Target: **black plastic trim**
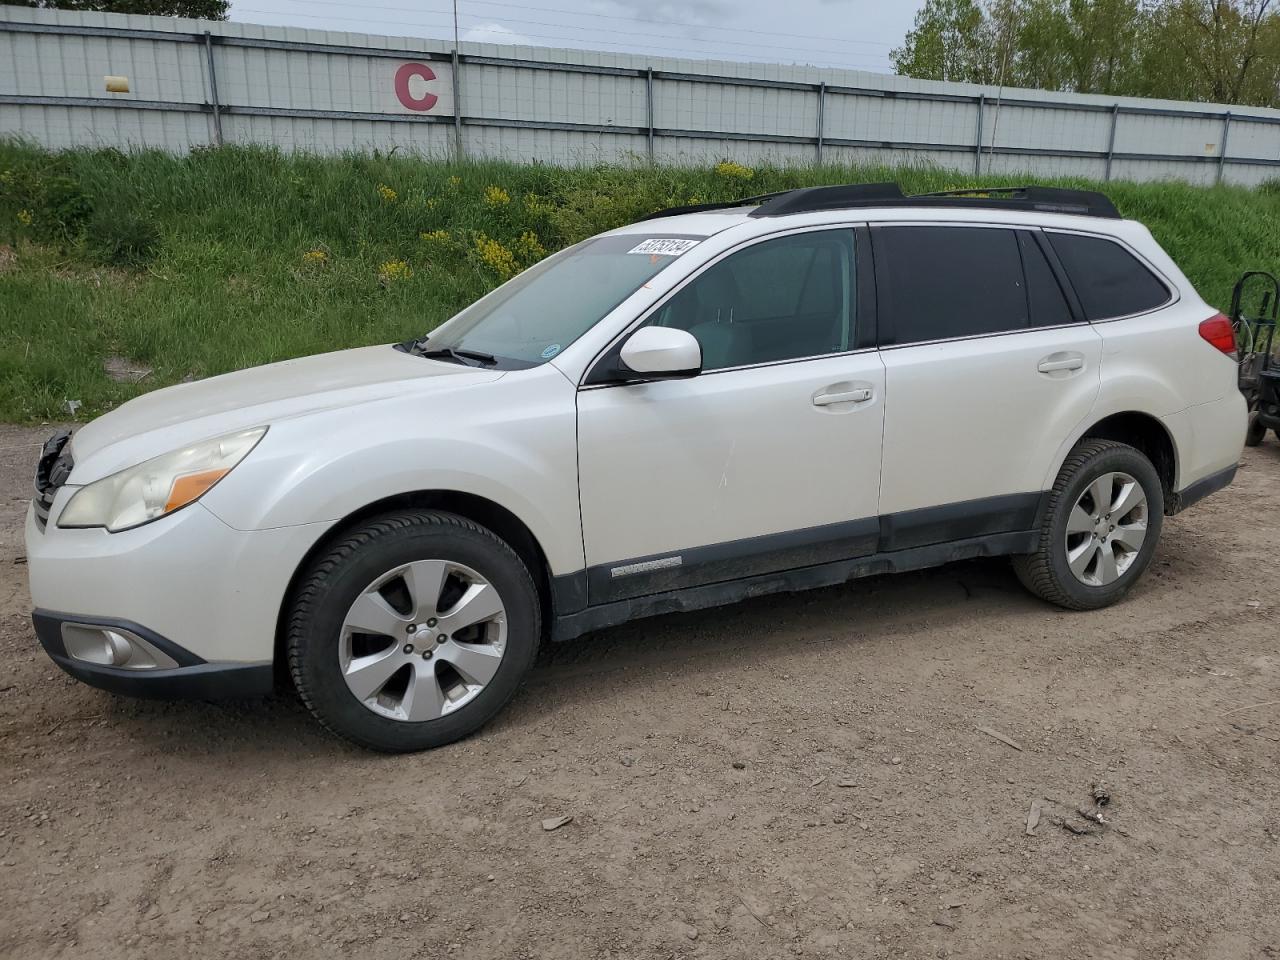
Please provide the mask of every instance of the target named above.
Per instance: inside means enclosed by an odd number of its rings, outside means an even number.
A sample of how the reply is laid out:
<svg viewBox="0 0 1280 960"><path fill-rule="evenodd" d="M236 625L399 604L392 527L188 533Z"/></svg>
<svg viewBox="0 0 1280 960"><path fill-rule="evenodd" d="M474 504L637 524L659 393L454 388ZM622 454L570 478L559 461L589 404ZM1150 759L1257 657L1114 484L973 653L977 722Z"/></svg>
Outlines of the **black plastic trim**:
<svg viewBox="0 0 1280 960"><path fill-rule="evenodd" d="M1077 323L1088 322L1081 302L1070 278L1056 251L1045 232L1039 228L1029 230L1048 262L1068 303L1073 319Z"/></svg>
<svg viewBox="0 0 1280 960"><path fill-rule="evenodd" d="M878 554L892 554L923 547L963 541L1038 528L1049 494L1034 492L991 497L719 543L663 552L589 567L586 572L586 600L592 606L811 566Z"/></svg>
<svg viewBox="0 0 1280 960"><path fill-rule="evenodd" d="M1025 493L993 497L901 512L880 517L880 551L889 552L1034 528L1048 494L1040 493Z"/></svg>
<svg viewBox="0 0 1280 960"><path fill-rule="evenodd" d="M114 693L136 697L166 699L194 699L253 698L270 694L274 689L274 673L272 664L212 664L139 624L115 618L76 615L37 610L32 615L36 635L47 654L65 672L84 683ZM174 659L180 666L174 669L139 671L89 663L68 657L62 637L62 626L65 622L126 630L145 640Z"/></svg>
<svg viewBox="0 0 1280 960"><path fill-rule="evenodd" d="M568 574L550 577L553 616L561 616L577 612L587 607L587 571L584 569Z"/></svg>
<svg viewBox="0 0 1280 960"><path fill-rule="evenodd" d="M876 320L876 347L881 348L896 345L896 338L892 298L892 286L888 272L889 258L882 244L877 243L878 227L868 227L869 248L872 252L872 261L876 284L876 295L877 309Z"/></svg>
<svg viewBox="0 0 1280 960"><path fill-rule="evenodd" d="M587 593L590 604L595 605L721 581L736 580L785 569L803 567L872 554L877 548L881 526L875 517L691 548L589 567L587 571ZM655 564L652 569L615 575L615 570ZM670 566L659 566L663 561L677 561Z"/></svg>
<svg viewBox="0 0 1280 960"><path fill-rule="evenodd" d="M1189 485L1181 491L1174 494L1167 514L1174 515L1182 511L1230 485L1236 476L1238 465L1234 464L1224 470L1219 471Z"/></svg>
<svg viewBox="0 0 1280 960"><path fill-rule="evenodd" d="M831 586L862 577L927 568L958 560L1033 552L1038 542L1039 531L1030 530L987 536L840 561L617 601L590 607L578 613L557 618L552 625L552 640L568 640L585 633L645 617L678 612L686 612L735 603L752 597Z"/></svg>
<svg viewBox="0 0 1280 960"><path fill-rule="evenodd" d="M36 633L45 649L52 655L67 656L61 630L64 623L78 624L118 629L130 632L150 643L173 659L181 667L204 665L206 661L177 644L147 628L132 621L111 617L78 615L37 609L31 614Z"/></svg>
<svg viewBox="0 0 1280 960"><path fill-rule="evenodd" d="M856 311L854 319L855 335L854 349L875 349L877 341L878 310L875 262L869 227L865 224L854 228L854 247L856 288L855 295Z"/></svg>

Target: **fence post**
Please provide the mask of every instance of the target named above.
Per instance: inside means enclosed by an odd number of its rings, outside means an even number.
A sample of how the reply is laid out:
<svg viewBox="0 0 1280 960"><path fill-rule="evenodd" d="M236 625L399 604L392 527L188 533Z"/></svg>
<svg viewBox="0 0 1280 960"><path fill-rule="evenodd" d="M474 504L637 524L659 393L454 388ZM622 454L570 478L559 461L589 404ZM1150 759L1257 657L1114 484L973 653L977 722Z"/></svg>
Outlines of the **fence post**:
<svg viewBox="0 0 1280 960"><path fill-rule="evenodd" d="M980 94L977 101L977 114L975 144L975 152L974 177L981 176L982 141L984 117L985 94Z"/></svg>
<svg viewBox="0 0 1280 960"><path fill-rule="evenodd" d="M826 90L827 86L825 82L821 82L817 89L818 96L817 119L816 163L821 166L823 159L825 108Z"/></svg>
<svg viewBox="0 0 1280 960"><path fill-rule="evenodd" d="M451 60L452 70L453 113L455 142L455 161L461 161L464 156L462 130L460 67L460 56L456 45L452 52Z"/></svg>
<svg viewBox="0 0 1280 960"><path fill-rule="evenodd" d="M1221 144L1218 161L1216 181L1219 185L1223 182L1228 144L1232 115L1230 110L1223 115L1223 127L1221 140Z"/></svg>
<svg viewBox="0 0 1280 960"><path fill-rule="evenodd" d="M648 159L652 164L654 156L654 72L651 66L646 69L646 105L647 127L647 153Z"/></svg>
<svg viewBox="0 0 1280 960"><path fill-rule="evenodd" d="M223 146L223 134L220 115L220 104L216 80L216 74L211 34L207 29L204 33L204 40L209 76L212 112L216 145Z"/></svg>
<svg viewBox="0 0 1280 960"><path fill-rule="evenodd" d="M1120 105L1117 103L1113 105L1111 113L1111 119L1104 178L1105 181L1110 181L1112 172L1112 167L1117 130L1118 117L1120 110Z"/></svg>

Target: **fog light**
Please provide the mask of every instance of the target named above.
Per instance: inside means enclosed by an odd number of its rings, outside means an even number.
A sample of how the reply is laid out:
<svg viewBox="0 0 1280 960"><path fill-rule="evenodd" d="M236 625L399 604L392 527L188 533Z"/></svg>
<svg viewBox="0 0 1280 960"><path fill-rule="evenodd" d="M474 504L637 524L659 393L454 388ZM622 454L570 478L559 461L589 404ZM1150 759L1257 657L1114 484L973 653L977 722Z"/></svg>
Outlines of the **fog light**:
<svg viewBox="0 0 1280 960"><path fill-rule="evenodd" d="M62 638L67 655L73 659L95 664L133 670L171 669L179 666L174 659L128 629L77 623L63 623Z"/></svg>

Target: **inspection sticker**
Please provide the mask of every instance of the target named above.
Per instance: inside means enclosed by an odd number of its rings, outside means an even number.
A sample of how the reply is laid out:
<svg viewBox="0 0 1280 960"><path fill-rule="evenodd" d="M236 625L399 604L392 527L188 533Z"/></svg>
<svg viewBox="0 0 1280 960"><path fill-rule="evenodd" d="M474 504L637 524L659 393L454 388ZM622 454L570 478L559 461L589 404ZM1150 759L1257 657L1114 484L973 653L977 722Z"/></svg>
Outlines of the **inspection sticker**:
<svg viewBox="0 0 1280 960"><path fill-rule="evenodd" d="M699 240L668 238L652 238L644 241L627 252L631 254L679 256L698 244Z"/></svg>

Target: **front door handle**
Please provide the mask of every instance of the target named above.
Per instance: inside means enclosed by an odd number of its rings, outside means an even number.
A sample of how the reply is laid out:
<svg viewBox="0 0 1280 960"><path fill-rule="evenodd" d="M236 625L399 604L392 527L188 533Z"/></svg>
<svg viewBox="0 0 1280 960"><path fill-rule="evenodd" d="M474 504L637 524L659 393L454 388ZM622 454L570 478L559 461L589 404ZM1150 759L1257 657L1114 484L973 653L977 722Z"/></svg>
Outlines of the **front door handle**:
<svg viewBox="0 0 1280 960"><path fill-rule="evenodd" d="M1073 356L1046 358L1038 364L1038 371L1042 373L1050 373L1060 371L1071 371L1083 369L1085 363L1084 358L1078 355Z"/></svg>
<svg viewBox="0 0 1280 960"><path fill-rule="evenodd" d="M814 406L826 406L839 403L856 402L864 402L872 398L872 391L868 388L858 388L850 390L832 393L820 393L811 398Z"/></svg>

